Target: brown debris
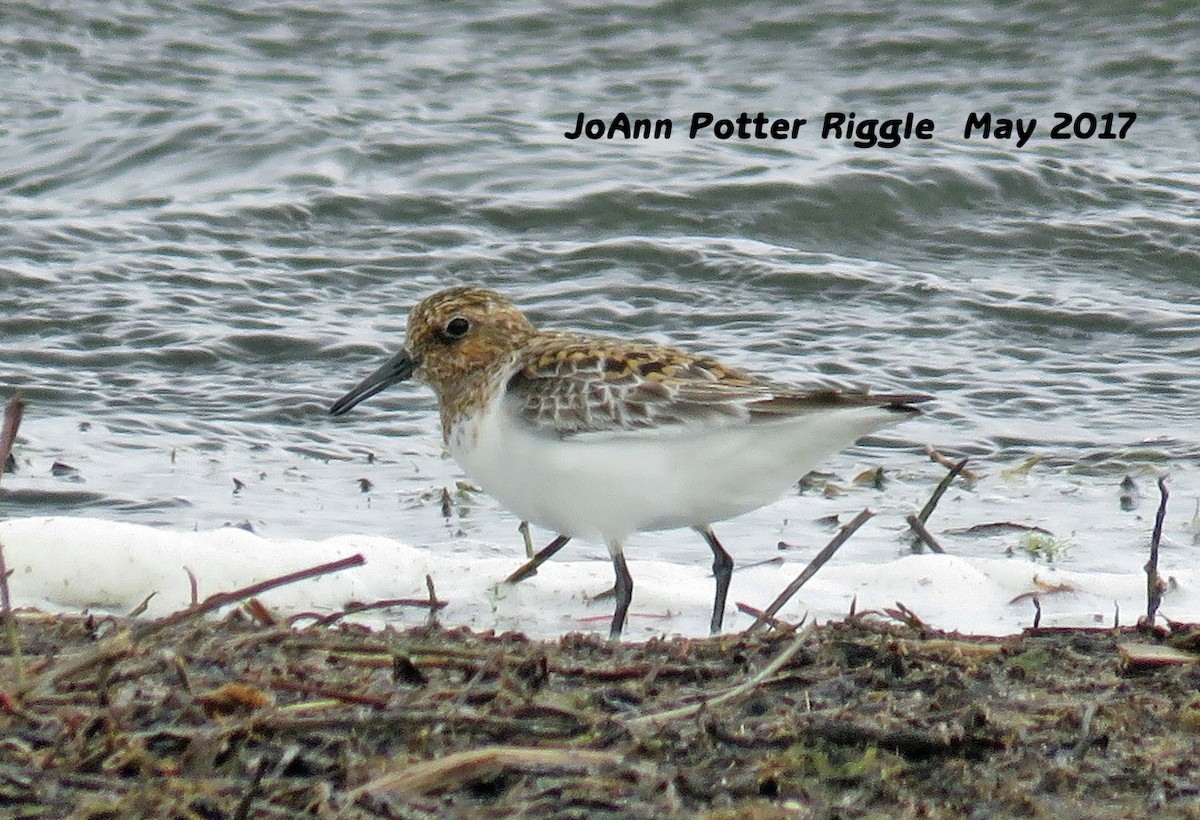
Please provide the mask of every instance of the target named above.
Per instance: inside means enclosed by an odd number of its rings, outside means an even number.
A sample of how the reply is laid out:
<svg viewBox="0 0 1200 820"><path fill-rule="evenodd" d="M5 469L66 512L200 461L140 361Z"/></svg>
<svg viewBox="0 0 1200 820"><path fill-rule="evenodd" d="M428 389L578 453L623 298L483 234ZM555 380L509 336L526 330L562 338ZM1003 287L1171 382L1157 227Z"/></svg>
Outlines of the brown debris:
<svg viewBox="0 0 1200 820"><path fill-rule="evenodd" d="M582 773L616 769L621 762L619 757L609 753L572 749L548 749L493 746L451 754L447 756L406 766L398 771L383 775L351 791L348 796L353 801L361 794L389 792L410 797L464 786L474 782L492 780L507 770L535 772L558 771Z"/></svg>
<svg viewBox="0 0 1200 820"><path fill-rule="evenodd" d="M805 568L775 599L756 619L746 630L749 635L763 626L771 623L778 612L819 570L856 531L874 515L869 509L864 509L850 522L841 528L838 532L822 550L818 552Z"/></svg>
<svg viewBox="0 0 1200 820"><path fill-rule="evenodd" d="M1200 663L1158 665L1144 661L1166 645L1134 630L1039 630L1005 638L975 638L929 630L897 604L894 622L863 612L844 622L785 633L618 644L583 634L548 642L427 625L407 631L373 631L347 622L290 629L239 608L221 618L176 618L155 630L117 618L101 634L92 619L15 613L31 684L17 685L14 656L0 648L0 807L13 816L600 817L964 816L1143 816L1187 809L1197 798L1193 770L1200 713ZM1185 638L1197 631L1171 624Z"/></svg>
<svg viewBox="0 0 1200 820"><path fill-rule="evenodd" d="M270 694L254 686L236 682L228 682L208 692L197 694L194 700L205 712L209 717L253 711L271 706L274 699Z"/></svg>
<svg viewBox="0 0 1200 820"><path fill-rule="evenodd" d="M957 466L955 461L947 456L937 451L932 445L926 444L925 449L931 460L949 469ZM964 466L958 469L960 473L965 480L973 482L979 480L979 474L976 473Z"/></svg>
<svg viewBox="0 0 1200 820"><path fill-rule="evenodd" d="M906 517L907 523L919 539L935 554L945 554L945 551L940 544L924 525L922 521L915 514L911 514Z"/></svg>
<svg viewBox="0 0 1200 820"><path fill-rule="evenodd" d="M1119 644L1117 648L1122 662L1128 669L1143 669L1176 665L1193 664L1200 661L1200 656L1165 645L1133 642Z"/></svg>

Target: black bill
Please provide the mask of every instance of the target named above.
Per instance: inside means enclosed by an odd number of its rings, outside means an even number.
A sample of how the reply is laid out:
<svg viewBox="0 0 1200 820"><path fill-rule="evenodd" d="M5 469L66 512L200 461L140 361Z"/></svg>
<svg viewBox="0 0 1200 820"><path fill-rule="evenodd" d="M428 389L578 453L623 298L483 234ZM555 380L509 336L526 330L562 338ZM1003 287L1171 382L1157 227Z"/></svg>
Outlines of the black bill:
<svg viewBox="0 0 1200 820"><path fill-rule="evenodd" d="M336 416L344 414L361 402L375 395L392 385L410 378L416 370L416 363L407 350L402 350L383 365L364 379L330 407L329 413Z"/></svg>

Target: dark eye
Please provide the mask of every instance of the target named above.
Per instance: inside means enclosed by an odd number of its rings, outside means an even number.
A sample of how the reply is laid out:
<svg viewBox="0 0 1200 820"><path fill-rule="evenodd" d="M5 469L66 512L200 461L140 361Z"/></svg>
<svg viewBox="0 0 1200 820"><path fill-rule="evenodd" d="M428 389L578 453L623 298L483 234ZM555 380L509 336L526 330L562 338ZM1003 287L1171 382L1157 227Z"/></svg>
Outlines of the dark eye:
<svg viewBox="0 0 1200 820"><path fill-rule="evenodd" d="M469 320L461 316L452 318L446 325L443 332L443 337L449 341L454 341L463 338L470 329L471 325Z"/></svg>

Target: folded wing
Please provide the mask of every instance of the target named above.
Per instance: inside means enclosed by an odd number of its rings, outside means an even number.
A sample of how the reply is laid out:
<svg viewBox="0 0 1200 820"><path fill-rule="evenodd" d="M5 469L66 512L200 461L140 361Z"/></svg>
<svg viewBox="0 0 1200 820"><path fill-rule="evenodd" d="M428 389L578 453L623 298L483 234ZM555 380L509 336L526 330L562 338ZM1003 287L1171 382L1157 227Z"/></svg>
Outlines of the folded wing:
<svg viewBox="0 0 1200 820"><path fill-rule="evenodd" d="M729 367L713 359L649 343L632 344L601 338L584 338L546 334L527 349L507 387L507 401L518 418L540 432L560 437L637 431L684 426L718 426L776 421L838 407L884 406L902 413L918 413L913 405L930 397L917 394L870 395L864 392L825 388L805 391L772 382Z"/></svg>

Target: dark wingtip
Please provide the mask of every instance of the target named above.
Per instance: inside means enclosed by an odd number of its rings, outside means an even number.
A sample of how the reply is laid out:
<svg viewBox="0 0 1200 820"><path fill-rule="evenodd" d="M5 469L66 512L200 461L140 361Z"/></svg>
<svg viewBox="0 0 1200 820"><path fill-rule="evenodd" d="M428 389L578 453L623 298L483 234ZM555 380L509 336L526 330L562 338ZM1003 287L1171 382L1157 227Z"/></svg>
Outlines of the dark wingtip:
<svg viewBox="0 0 1200 820"><path fill-rule="evenodd" d="M914 405L934 400L933 395L914 393L912 394L883 394L870 397L886 408L893 411L914 414L919 414L923 411Z"/></svg>

